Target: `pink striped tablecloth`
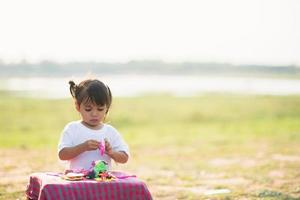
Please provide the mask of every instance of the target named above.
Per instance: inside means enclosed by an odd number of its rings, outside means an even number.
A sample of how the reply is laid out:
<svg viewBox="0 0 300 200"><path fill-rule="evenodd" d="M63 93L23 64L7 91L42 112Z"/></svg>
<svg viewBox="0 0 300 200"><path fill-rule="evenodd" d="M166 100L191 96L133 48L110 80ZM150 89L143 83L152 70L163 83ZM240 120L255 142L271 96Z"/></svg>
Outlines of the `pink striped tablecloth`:
<svg viewBox="0 0 300 200"><path fill-rule="evenodd" d="M132 200L152 200L152 197L145 183L137 178L135 177L131 177L126 174L122 172L113 172L111 173L120 178L114 181L106 182L101 182L87 179L79 181L70 181L62 179L57 173L34 173L30 175L29 182L27 186L26 193L27 199L38 200L72 200L76 199L85 200L121 200L125 199Z"/></svg>

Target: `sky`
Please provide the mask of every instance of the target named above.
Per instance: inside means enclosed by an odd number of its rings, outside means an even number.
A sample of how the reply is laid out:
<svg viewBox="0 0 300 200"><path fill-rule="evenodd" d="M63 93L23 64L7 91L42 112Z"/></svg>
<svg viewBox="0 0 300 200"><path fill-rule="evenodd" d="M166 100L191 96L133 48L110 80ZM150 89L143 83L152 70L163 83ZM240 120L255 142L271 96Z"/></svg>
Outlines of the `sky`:
<svg viewBox="0 0 300 200"><path fill-rule="evenodd" d="M45 60L59 62L83 62L87 61L106 62L127 62L133 60L158 60L168 62L223 62L239 64L300 65L300 1L296 0L125 0L94 0L28 0L24 1L16 0L0 0L0 61L7 63L25 61L35 63Z"/></svg>

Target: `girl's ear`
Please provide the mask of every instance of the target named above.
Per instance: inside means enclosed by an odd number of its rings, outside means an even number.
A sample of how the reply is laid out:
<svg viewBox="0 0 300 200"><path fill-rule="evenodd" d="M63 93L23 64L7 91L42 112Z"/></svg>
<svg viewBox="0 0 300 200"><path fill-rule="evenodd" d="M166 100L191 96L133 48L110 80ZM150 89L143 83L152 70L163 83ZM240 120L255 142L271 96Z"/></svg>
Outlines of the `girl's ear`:
<svg viewBox="0 0 300 200"><path fill-rule="evenodd" d="M80 112L80 106L77 101L74 101L76 110L79 112Z"/></svg>

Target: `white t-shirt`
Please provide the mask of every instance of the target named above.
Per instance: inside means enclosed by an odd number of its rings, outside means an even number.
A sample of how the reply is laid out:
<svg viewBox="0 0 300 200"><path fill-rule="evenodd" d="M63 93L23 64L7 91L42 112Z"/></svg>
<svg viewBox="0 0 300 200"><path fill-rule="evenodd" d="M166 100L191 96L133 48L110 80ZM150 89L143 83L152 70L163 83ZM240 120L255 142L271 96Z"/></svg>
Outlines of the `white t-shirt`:
<svg viewBox="0 0 300 200"><path fill-rule="evenodd" d="M114 128L110 125L106 124L103 124L102 128L98 130L94 130L87 127L82 124L81 121L74 121L67 124L62 132L60 140L58 146L58 152L60 152L63 148L68 147L72 147L80 144L88 140L93 139L99 141L104 141L104 139L107 139L111 146L114 151L124 151L129 157L129 150L128 146L122 138L119 132ZM110 170L111 168L111 159L106 153L102 157L100 154L100 150L87 151L80 154L76 157L72 159L67 161L68 166L65 166L69 169L75 170L76 169L81 170L79 169L84 169L88 170L92 166L92 162L98 160L103 160L107 162Z"/></svg>

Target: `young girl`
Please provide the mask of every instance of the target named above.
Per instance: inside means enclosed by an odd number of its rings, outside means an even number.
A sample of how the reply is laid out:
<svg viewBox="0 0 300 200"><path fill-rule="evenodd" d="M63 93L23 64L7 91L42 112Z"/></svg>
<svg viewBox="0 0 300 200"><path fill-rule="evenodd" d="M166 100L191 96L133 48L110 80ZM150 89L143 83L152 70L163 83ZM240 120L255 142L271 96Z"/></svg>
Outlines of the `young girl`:
<svg viewBox="0 0 300 200"><path fill-rule="evenodd" d="M112 97L111 92L108 86L98 80L92 80L88 79L83 81L77 85L72 81L69 81L71 94L74 99L76 110L81 114L81 120L68 123L63 130L58 146L58 155L61 160L67 160L69 165L67 169L74 170L79 170L83 169L87 170L92 166L92 162L98 160L105 160L108 164L108 168L111 169L111 159L119 163L126 163L129 156L129 151L128 146L124 141L118 131L110 125L104 123L104 120L108 112L112 102ZM100 142L105 143L105 152L101 153L99 148Z"/></svg>

